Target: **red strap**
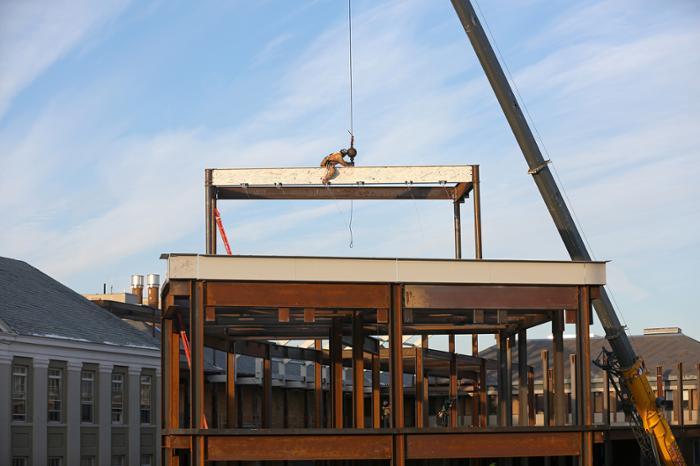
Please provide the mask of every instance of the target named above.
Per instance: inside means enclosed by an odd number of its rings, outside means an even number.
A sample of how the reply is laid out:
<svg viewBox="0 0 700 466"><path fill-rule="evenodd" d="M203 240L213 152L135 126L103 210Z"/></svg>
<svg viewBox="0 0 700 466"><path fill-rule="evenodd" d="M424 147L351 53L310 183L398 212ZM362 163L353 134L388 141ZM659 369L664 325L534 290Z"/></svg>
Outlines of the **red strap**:
<svg viewBox="0 0 700 466"><path fill-rule="evenodd" d="M226 233L221 218L220 213L218 209L214 209L215 219L218 229L225 247L226 251L228 255L232 255L232 251L228 241Z"/></svg>

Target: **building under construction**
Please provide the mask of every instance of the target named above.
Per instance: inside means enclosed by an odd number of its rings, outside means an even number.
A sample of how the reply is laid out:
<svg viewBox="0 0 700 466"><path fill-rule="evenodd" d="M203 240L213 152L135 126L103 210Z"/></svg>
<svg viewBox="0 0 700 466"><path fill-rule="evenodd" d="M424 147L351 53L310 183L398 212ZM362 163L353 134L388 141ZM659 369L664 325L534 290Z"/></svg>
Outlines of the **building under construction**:
<svg viewBox="0 0 700 466"><path fill-rule="evenodd" d="M239 461L389 461L397 465L417 461L466 460L479 461L524 459L532 464L556 464L551 458L570 459L578 464L619 464L630 455L619 447L613 457L615 439L633 439L634 429L618 419L615 391L606 376L592 381L590 331L593 316L591 304L605 283L605 262L480 260L480 219L478 169L475 165L433 167L350 167L337 169L330 184L319 185L324 169L218 169L206 171L207 255L167 253L167 279L162 290L163 459L168 465ZM444 200L454 203L455 247L457 259L451 260L216 255L217 201L229 199L407 199ZM242 403L236 373L237 354L258 360L262 382L248 403ZM273 364L297 360L313 384L275 390ZM461 259L461 206L467 198L474 201L475 260ZM225 393L214 393L205 368L204 348L225 354ZM688 458L700 435L696 400L677 419L676 434L687 439ZM537 347L534 365L528 344L528 330L539 325L551 327L552 338L547 348ZM476 335L494 335L498 347L489 358L479 352ZM471 334L472 354L456 353L455 338ZM429 337L448 335L447 352L429 347ZM575 328L575 340L564 340L565 324ZM542 376L535 389L535 365ZM181 366L181 348L189 364ZM313 346L293 344L313 340Z"/></svg>
<svg viewBox="0 0 700 466"><path fill-rule="evenodd" d="M528 165L529 170L572 262L482 260L478 166L398 167L356 167L352 125L352 48L350 42L350 147L326 156L317 169L224 169L205 171L206 255L167 254L168 280L162 291L163 341L163 457L166 464L244 461L390 461L394 466L417 461L468 460L473 463L498 458L507 465L517 458L533 463L620 464L633 462L683 466L697 455L676 439L698 434L684 424L684 390L677 386L680 432L672 427L661 408L665 400L651 389L644 361L637 353L605 289L605 263L593 260L475 12L469 0L451 0L456 13ZM381 199L448 200L454 204L455 260L232 256L218 213L217 201L231 199ZM291 428L285 407L282 426L274 425L273 358L301 360L313 366L313 398L304 404L304 427ZM259 358L262 372L260 429L237 426L235 368L236 354ZM605 373L602 401L610 413L610 383L629 421L629 431L638 444L636 456L611 452L612 428L607 414L597 424L591 376L593 363ZM226 353L226 400L223 407L206 408L205 347ZM542 414L540 423L534 395L534 372L528 364L528 329L551 324L551 348L542 353ZM468 196L474 201L475 260L462 260L461 205ZM593 359L589 332L595 310L609 347ZM495 335L498 347L492 360L479 355L476 335ZM575 327L574 351L565 362L563 333L567 322ZM456 354L456 335L473 335L471 355ZM429 337L447 335L448 351L442 352L429 348ZM180 346L187 360L185 389L181 390ZM229 256L216 256L217 226ZM291 341L314 340L313 348L291 345ZM489 393L489 371L495 373L495 394ZM570 365L568 395L565 386L565 365ZM405 338L420 338L420 343L407 347ZM443 392L442 403L430 395ZM345 386L345 365L351 370Z"/></svg>

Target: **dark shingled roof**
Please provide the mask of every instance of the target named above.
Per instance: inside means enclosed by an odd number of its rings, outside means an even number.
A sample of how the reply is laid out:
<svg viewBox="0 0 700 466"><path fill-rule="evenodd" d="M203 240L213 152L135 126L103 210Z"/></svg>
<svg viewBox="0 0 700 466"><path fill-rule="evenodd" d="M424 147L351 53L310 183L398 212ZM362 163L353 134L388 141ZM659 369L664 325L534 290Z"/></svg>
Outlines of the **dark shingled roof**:
<svg viewBox="0 0 700 466"><path fill-rule="evenodd" d="M638 355L642 357L648 370L652 374L656 373L656 366L662 366L664 377L677 376L677 364L682 361L684 368L684 378L697 376L696 366L700 361L700 342L682 333L676 334L644 335L630 336L632 345ZM534 368L536 380L542 378L541 350L548 349L550 369L553 360L551 339L528 339L527 346L528 364ZM576 352L574 337L564 339L565 377L569 377L569 355ZM609 347L604 337L592 337L590 343L592 360L596 358L604 345L609 351ZM497 359L497 350L494 345L480 352L479 356L490 359ZM514 347L512 352L513 358L513 371L517 375L517 347ZM592 371L593 377L601 377L601 371L592 363Z"/></svg>
<svg viewBox="0 0 700 466"><path fill-rule="evenodd" d="M25 336L38 336L127 347L138 347L156 349L160 346L158 340L144 332L138 330L37 269L22 261L0 257L0 332L8 330L12 333Z"/></svg>

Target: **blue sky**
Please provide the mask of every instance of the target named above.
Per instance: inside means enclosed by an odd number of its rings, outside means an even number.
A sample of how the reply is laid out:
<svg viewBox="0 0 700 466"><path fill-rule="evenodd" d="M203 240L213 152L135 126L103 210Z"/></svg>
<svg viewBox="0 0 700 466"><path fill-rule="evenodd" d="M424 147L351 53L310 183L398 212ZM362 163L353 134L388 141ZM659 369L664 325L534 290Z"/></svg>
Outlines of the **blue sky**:
<svg viewBox="0 0 700 466"><path fill-rule="evenodd" d="M24 259L82 293L99 291L105 281L117 291L127 287L130 273L163 272L159 253L203 251L203 171L205 167L271 166L314 166L328 153L348 143L347 4L343 1L284 1L130 2L126 0L43 2L9 0L0 4L0 255ZM479 4L598 259L610 260L608 281L632 334L648 326L679 325L691 336L700 337L696 291L700 284L700 187L700 79L700 7L696 1L483 1ZM485 253L486 258L564 259L568 258L449 1L354 1L355 127L360 164L481 164ZM452 253L451 205L438 203L354 203L354 248L349 249L347 202L228 202L220 207L235 252L248 254L451 257ZM472 244L470 224L465 224L464 245Z"/></svg>

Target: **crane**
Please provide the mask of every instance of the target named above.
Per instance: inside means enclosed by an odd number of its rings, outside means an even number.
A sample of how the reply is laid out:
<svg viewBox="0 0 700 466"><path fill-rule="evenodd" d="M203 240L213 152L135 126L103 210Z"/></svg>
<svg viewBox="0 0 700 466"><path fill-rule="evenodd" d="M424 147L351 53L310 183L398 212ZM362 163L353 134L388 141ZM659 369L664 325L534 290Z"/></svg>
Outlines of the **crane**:
<svg viewBox="0 0 700 466"><path fill-rule="evenodd" d="M591 257L545 159L544 158L484 30L470 0L451 0L454 8L518 143L529 168L528 172L533 178L572 260L590 261ZM643 360L635 352L606 291L602 289L599 299L594 300L593 304L612 351L607 354L608 367L613 368L619 379L621 391L631 400L636 416L645 431L656 460L660 465L685 466L685 462L669 425L662 413L647 378L647 373Z"/></svg>

